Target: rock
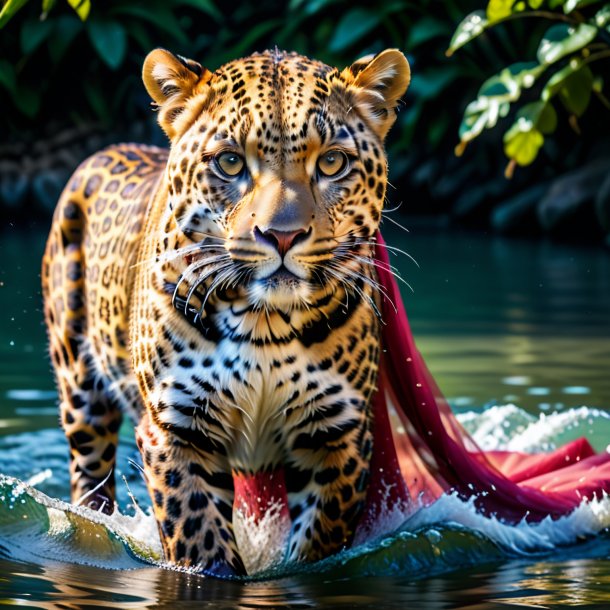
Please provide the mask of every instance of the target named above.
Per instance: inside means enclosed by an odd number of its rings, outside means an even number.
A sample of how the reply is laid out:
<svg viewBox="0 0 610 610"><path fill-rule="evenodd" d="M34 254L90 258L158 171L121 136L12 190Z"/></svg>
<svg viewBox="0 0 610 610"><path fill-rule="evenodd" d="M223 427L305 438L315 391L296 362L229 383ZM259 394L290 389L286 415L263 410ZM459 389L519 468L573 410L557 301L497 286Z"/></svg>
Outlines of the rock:
<svg viewBox="0 0 610 610"><path fill-rule="evenodd" d="M38 207L48 212L52 212L54 210L60 195L71 174L66 170L59 169L53 170L40 171L32 180L32 193Z"/></svg>
<svg viewBox="0 0 610 610"><path fill-rule="evenodd" d="M540 202L537 212L541 226L546 230L551 232L569 230L571 222L578 217L593 216L593 203L602 184L610 172L610 158L601 158L593 161L575 171L565 174L553 182L547 193Z"/></svg>
<svg viewBox="0 0 610 610"><path fill-rule="evenodd" d="M496 205L495 209L492 211L490 220L493 228L502 233L539 231L540 229L536 216L536 208L541 199L544 197L549 188L549 182L543 182L526 189Z"/></svg>
<svg viewBox="0 0 610 610"><path fill-rule="evenodd" d="M29 182L27 173L24 172L19 164L13 161L2 161L0 164L0 204L9 208L15 208L21 205L25 200L29 191Z"/></svg>

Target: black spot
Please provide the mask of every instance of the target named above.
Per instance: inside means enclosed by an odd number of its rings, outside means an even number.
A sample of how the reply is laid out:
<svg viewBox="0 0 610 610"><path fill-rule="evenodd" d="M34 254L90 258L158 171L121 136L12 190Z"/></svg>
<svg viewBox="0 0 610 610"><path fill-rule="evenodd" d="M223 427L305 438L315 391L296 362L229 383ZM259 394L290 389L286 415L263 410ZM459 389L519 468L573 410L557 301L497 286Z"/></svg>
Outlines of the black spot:
<svg viewBox="0 0 610 610"><path fill-rule="evenodd" d="M174 497L170 497L167 501L167 506L166 508L168 515L176 519L180 518L182 510L181 509L181 504L179 500Z"/></svg>
<svg viewBox="0 0 610 610"><path fill-rule="evenodd" d="M173 522L167 519L165 520L164 520L161 526L162 531L165 537L169 538L173 538L174 534L175 531Z"/></svg>
<svg viewBox="0 0 610 610"><path fill-rule="evenodd" d="M183 533L186 538L190 538L196 534L201 528L202 524L202 517L197 517L195 518L187 518L184 523L183 528Z"/></svg>
<svg viewBox="0 0 610 610"><path fill-rule="evenodd" d="M174 488L178 488L182 482L182 478L180 474L177 470L168 470L165 475L165 482L168 487Z"/></svg>
<svg viewBox="0 0 610 610"><path fill-rule="evenodd" d="M325 485L330 483L336 480L340 476L340 472L339 468L335 467L329 467L316 473L314 477L315 482L321 485Z"/></svg>
<svg viewBox="0 0 610 610"><path fill-rule="evenodd" d="M113 459L115 455L116 451L116 447L113 443L109 443L108 445L102 454L101 458L105 461L109 461Z"/></svg>
<svg viewBox="0 0 610 610"><path fill-rule="evenodd" d="M74 441L78 445L89 443L94 440L92 435L88 434L87 432L81 431L77 431L70 435L70 439Z"/></svg>
<svg viewBox="0 0 610 610"><path fill-rule="evenodd" d="M178 541L178 542L176 546L175 556L174 558L176 561L184 558L186 554L186 547L185 545L182 541Z"/></svg>
<svg viewBox="0 0 610 610"><path fill-rule="evenodd" d="M195 511L206 508L209 502L207 496L202 492L193 492L189 499L189 508L193 511Z"/></svg>
<svg viewBox="0 0 610 610"><path fill-rule="evenodd" d="M343 468L343 473L345 476L349 476L354 473L358 463L356 459L352 457L347 462Z"/></svg>
<svg viewBox="0 0 610 610"><path fill-rule="evenodd" d="M153 494L154 502L160 508L163 504L163 494L158 490L154 490Z"/></svg>
<svg viewBox="0 0 610 610"><path fill-rule="evenodd" d="M312 469L306 469L290 468L286 470L286 481L287 491L290 493L296 493L304 489L310 481L313 473Z"/></svg>
<svg viewBox="0 0 610 610"><path fill-rule="evenodd" d="M214 536L211 530L208 529L205 535L204 540L204 548L209 551L213 548L214 544Z"/></svg>
<svg viewBox="0 0 610 610"><path fill-rule="evenodd" d="M327 359L323 359L318 365L319 370L325 370L329 369L332 365L332 360L329 358L325 358Z"/></svg>
<svg viewBox="0 0 610 610"><path fill-rule="evenodd" d="M197 565L198 564L200 560L198 548L195 544L191 549L190 555L190 559L193 565Z"/></svg>
<svg viewBox="0 0 610 610"><path fill-rule="evenodd" d="M346 485L344 486L343 486L340 493L341 493L342 500L345 502L349 501L353 495L353 490L351 486L350 485Z"/></svg>
<svg viewBox="0 0 610 610"><path fill-rule="evenodd" d="M233 490L233 481L232 477L229 473L219 472L209 473L197 463L191 463L189 466L189 473L200 477L206 481L210 485L222 489Z"/></svg>
<svg viewBox="0 0 610 610"><path fill-rule="evenodd" d="M323 509L324 513L333 521L339 519L341 513L339 504L338 499L335 497L329 501L324 504Z"/></svg>

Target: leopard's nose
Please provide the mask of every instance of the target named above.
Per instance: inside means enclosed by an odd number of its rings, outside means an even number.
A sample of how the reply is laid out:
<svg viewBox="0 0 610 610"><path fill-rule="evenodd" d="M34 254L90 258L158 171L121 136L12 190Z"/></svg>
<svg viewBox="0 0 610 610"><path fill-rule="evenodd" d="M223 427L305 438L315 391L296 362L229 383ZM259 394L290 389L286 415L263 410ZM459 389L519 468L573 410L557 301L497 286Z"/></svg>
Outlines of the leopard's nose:
<svg viewBox="0 0 610 610"><path fill-rule="evenodd" d="M311 227L307 230L302 228L290 231L283 231L271 228L262 231L256 226L254 229L255 238L268 244L274 247L282 257L296 244L306 239L311 234Z"/></svg>

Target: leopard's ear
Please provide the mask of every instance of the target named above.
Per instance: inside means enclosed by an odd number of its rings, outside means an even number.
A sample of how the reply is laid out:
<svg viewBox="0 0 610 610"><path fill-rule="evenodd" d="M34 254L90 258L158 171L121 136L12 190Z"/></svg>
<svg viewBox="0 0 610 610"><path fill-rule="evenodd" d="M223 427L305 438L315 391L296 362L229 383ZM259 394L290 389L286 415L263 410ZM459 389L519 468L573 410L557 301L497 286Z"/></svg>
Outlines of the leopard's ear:
<svg viewBox="0 0 610 610"><path fill-rule="evenodd" d="M188 101L199 89L202 85L207 83L212 75L210 71L204 68L197 62L175 55L164 49L156 49L149 53L144 62L142 75L144 84L149 94L159 108L159 123L171 140L177 132L177 121L184 112Z"/></svg>
<svg viewBox="0 0 610 610"><path fill-rule="evenodd" d="M410 69L407 59L398 49L388 49L374 56L370 55L358 60L342 72L341 76L355 96L355 102L364 114L381 139L384 139L395 120L397 104L406 91L410 81Z"/></svg>

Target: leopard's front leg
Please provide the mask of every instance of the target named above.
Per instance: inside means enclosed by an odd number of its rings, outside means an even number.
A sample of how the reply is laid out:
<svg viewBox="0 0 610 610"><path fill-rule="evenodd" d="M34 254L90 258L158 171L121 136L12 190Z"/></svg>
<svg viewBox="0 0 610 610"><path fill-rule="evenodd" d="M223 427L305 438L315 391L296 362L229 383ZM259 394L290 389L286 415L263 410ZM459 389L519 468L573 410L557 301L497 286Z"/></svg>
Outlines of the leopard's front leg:
<svg viewBox="0 0 610 610"><path fill-rule="evenodd" d="M305 426L293 437L291 466L287 468L286 475L292 527L286 558L292 561L304 560L315 561L337 552L350 544L364 507L369 477L369 464L372 451L372 436L366 416L366 408L364 403L355 415L338 425L319 425L313 430Z"/></svg>
<svg viewBox="0 0 610 610"><path fill-rule="evenodd" d="M200 433L200 443L194 444L167 429L161 428L146 415L137 427L136 438L142 456L147 483L157 521L166 560L179 565L199 568L217 575L245 574L245 569L237 549L232 526L233 484L230 469L222 452L203 447L210 442Z"/></svg>

